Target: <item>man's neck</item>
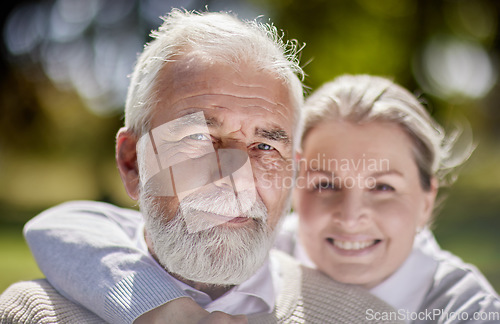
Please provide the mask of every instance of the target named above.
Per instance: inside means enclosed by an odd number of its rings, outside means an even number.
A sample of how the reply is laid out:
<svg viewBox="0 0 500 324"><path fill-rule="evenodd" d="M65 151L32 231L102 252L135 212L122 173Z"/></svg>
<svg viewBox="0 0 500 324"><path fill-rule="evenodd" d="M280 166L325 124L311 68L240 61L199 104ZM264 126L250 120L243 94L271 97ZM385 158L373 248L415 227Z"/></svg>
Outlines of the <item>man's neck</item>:
<svg viewBox="0 0 500 324"><path fill-rule="evenodd" d="M235 285L220 285L201 283L186 279L179 275L172 273L165 269L171 276L184 283L198 290L207 294L213 300L217 299L223 295ZM150 253L156 261L157 263L161 265L156 255L151 247L152 245L145 230L145 239Z"/></svg>
<svg viewBox="0 0 500 324"><path fill-rule="evenodd" d="M169 272L169 274L178 280L200 291L205 293L210 296L212 300L217 299L223 295L232 288L235 286L233 285L220 285L201 283L186 279L180 276Z"/></svg>

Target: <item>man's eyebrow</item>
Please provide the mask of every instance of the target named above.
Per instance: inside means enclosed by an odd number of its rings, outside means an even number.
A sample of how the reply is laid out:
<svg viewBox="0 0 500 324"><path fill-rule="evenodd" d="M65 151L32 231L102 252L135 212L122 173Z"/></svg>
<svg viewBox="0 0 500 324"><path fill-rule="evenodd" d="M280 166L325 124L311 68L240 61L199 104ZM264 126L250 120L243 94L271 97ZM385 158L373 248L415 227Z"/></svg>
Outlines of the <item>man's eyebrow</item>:
<svg viewBox="0 0 500 324"><path fill-rule="evenodd" d="M280 142L286 144L290 143L290 138L285 130L282 129L277 127L277 128L270 129L258 128L255 129L255 136L264 138L269 140L274 141Z"/></svg>
<svg viewBox="0 0 500 324"><path fill-rule="evenodd" d="M193 126L201 126L216 127L220 127L221 123L215 118L210 117L206 118L202 115L195 113L185 115L174 122L171 127L171 131L174 133L178 133L183 131L186 127Z"/></svg>
<svg viewBox="0 0 500 324"><path fill-rule="evenodd" d="M222 126L222 123L217 118L213 117L203 117L202 115L195 113L191 113L181 117L182 121L180 120L175 122L171 127L171 131L175 133L180 131L189 126L206 126L212 128L218 128ZM257 127L254 132L255 136L282 143L287 144L291 142L290 137L284 129L277 127L270 129L263 128Z"/></svg>
<svg viewBox="0 0 500 324"><path fill-rule="evenodd" d="M220 128L222 126L221 122L217 119L212 117L208 117L207 119L206 117L206 125L209 127Z"/></svg>

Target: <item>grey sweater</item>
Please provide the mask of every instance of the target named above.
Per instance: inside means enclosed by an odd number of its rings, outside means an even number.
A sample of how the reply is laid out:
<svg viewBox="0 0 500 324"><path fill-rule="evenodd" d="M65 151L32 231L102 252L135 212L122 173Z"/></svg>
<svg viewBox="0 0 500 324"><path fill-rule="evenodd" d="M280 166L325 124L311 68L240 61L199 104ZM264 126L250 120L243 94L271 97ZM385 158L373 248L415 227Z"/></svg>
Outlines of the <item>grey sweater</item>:
<svg viewBox="0 0 500 324"><path fill-rule="evenodd" d="M171 300L185 295L165 274L134 243L142 233L137 226L142 223L142 216L136 211L96 202L71 202L52 208L36 217L25 226L26 239L40 267L50 282L63 296L84 306L111 323L132 323L138 316ZM443 315L413 320L412 323L462 323L461 319L444 315L454 313L469 317L466 323L500 323L500 300L485 278L473 267L464 263L449 253L443 251L435 244L436 248L428 254L438 261L432 284L419 308L419 313L432 312L443 309ZM292 233L285 233L280 248L291 254L294 246ZM473 321L475 313L483 317Z"/></svg>
<svg viewBox="0 0 500 324"><path fill-rule="evenodd" d="M250 323L309 323L313 324L336 323L344 324L361 323L402 323L397 320L371 320L367 318L367 311L372 310L382 313L395 314L394 310L382 301L358 287L345 285L335 282L319 272L300 265L293 259L280 251L273 251L270 256L277 261L282 272L283 286L277 298L274 310L271 314L253 315L248 316ZM72 302L63 297L45 280L32 281L17 283L8 288L0 297L0 323L42 323L68 323L91 324L104 323L104 321L83 307Z"/></svg>

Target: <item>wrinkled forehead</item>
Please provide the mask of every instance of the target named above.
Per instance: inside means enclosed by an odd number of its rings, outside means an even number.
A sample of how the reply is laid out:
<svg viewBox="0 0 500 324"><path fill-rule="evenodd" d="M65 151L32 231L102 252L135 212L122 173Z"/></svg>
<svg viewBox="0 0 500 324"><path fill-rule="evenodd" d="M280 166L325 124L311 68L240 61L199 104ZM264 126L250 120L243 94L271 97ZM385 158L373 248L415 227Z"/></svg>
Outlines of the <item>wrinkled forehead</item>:
<svg viewBox="0 0 500 324"><path fill-rule="evenodd" d="M287 106L287 114L293 115L294 106L296 101L288 84L276 71L272 71L261 68L257 63L250 61L232 62L215 60L195 52L180 56L176 56L170 61L166 63L160 72L156 82L155 92L157 101L161 102L163 107L171 107L175 102L175 94L184 93L194 96L201 94L223 94L245 98L260 98L272 103L280 102Z"/></svg>

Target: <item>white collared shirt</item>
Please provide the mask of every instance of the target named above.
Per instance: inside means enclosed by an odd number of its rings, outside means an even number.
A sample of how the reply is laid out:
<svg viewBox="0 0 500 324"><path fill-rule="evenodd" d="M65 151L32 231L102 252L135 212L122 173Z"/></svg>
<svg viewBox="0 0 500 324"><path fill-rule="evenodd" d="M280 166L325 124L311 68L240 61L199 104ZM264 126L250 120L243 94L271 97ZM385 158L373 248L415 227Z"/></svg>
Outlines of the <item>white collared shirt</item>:
<svg viewBox="0 0 500 324"><path fill-rule="evenodd" d="M266 261L264 265L251 277L243 283L232 288L219 298L212 300L209 295L194 288L180 281L173 278L180 288L202 307L210 312L217 311L222 311L231 315L244 314L271 313L275 304L275 291L273 283L273 278L271 272L270 262Z"/></svg>
<svg viewBox="0 0 500 324"><path fill-rule="evenodd" d="M438 265L437 261L425 254L420 250L414 247L410 255L402 265L387 279L370 290L371 293L383 300L393 307L399 312L405 312L402 314L417 313L433 283L434 275ZM409 324L411 316L404 316Z"/></svg>

